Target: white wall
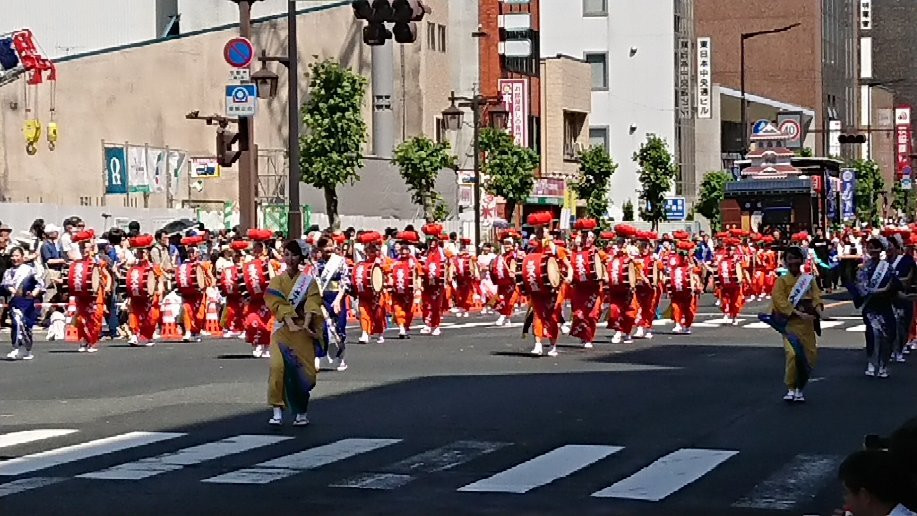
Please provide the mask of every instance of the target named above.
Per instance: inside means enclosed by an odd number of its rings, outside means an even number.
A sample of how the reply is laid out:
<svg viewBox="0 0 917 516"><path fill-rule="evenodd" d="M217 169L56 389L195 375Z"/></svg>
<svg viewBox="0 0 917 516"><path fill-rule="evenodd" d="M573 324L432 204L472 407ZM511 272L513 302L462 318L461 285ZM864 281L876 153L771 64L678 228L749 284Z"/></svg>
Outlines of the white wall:
<svg viewBox="0 0 917 516"><path fill-rule="evenodd" d="M82 53L150 39L157 37L155 1L148 0L3 0L0 18L0 34L25 28L31 29L44 52L53 58Z"/></svg>
<svg viewBox="0 0 917 516"><path fill-rule="evenodd" d="M590 126L609 126L610 155L620 165L611 180L611 198L613 205L619 208L629 198L636 206L639 189L635 165L631 158L649 133L654 133L666 140L673 155L675 142L674 7L672 0L610 0L608 17L582 17L582 0L541 0L541 57L563 54L582 58L586 52L608 52L609 91L593 91ZM637 130L630 135L630 124L636 124ZM633 46L637 51L634 56L629 55Z"/></svg>
<svg viewBox="0 0 917 516"><path fill-rule="evenodd" d="M451 74L453 88L458 96L470 96L476 94L479 83L479 59L480 55L478 39L472 38L472 33L476 31L479 24L479 12L477 2L452 0L448 2L449 18L449 26L447 34L447 44L453 57L451 61ZM462 130L448 136L459 159L459 169L469 170L473 168L473 131L468 123ZM443 109L448 104L443 103Z"/></svg>
<svg viewBox="0 0 917 516"><path fill-rule="evenodd" d="M182 33L235 23L239 23L239 10L237 4L228 0L178 0L178 10L181 16L180 23ZM259 18L272 15L287 13L287 0L262 0L255 3L252 9L252 18ZM297 5L299 9L337 3L341 3L341 0L313 0L308 2L301 2Z"/></svg>

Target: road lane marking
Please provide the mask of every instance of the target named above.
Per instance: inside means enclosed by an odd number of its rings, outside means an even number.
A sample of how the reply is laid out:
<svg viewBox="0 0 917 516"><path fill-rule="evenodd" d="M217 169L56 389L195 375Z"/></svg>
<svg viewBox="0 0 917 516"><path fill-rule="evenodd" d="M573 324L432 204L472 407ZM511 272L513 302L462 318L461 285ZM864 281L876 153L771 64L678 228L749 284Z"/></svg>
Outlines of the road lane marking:
<svg viewBox="0 0 917 516"><path fill-rule="evenodd" d="M292 439L292 437L263 435L239 435L225 439L179 450L174 452L119 465L109 468L80 475L79 478L85 478L111 480L140 480L168 472L180 470L187 466L201 463L207 461Z"/></svg>
<svg viewBox="0 0 917 516"><path fill-rule="evenodd" d="M827 309L833 308L849 304L853 304L852 303L852 300L842 301L831 303L826 304L824 307Z"/></svg>
<svg viewBox="0 0 917 516"><path fill-rule="evenodd" d="M475 441L456 441L445 446L424 452L382 468L377 472L362 473L353 477L334 483L329 487L361 488L365 489L388 490L400 487L414 480L421 473L433 473L451 469L508 445L510 443Z"/></svg>
<svg viewBox="0 0 917 516"><path fill-rule="evenodd" d="M40 429L36 430L30 430L14 432L4 434L0 434L0 448L4 448L37 441L71 434L77 432L77 430L69 429Z"/></svg>
<svg viewBox="0 0 917 516"><path fill-rule="evenodd" d="M372 439L350 438L298 452L257 464L249 468L245 468L202 480L207 483L236 484L265 484L339 461L380 448L401 442L401 439Z"/></svg>
<svg viewBox="0 0 917 516"><path fill-rule="evenodd" d="M186 433L152 432L146 432L140 431L127 433L28 455L0 462L0 475L7 476L13 476L49 468L63 464L159 442L184 436Z"/></svg>
<svg viewBox="0 0 917 516"><path fill-rule="evenodd" d="M489 477L465 486L457 490L463 492L495 492L520 494L570 475L579 470L622 450L623 447L599 445L565 445Z"/></svg>
<svg viewBox="0 0 917 516"><path fill-rule="evenodd" d="M742 508L776 510L789 510L804 502L813 500L822 486L830 479L834 477L836 471L843 458L839 455L821 455L799 454L772 475L755 486L749 494L733 504L733 507Z"/></svg>
<svg viewBox="0 0 917 516"><path fill-rule="evenodd" d="M68 479L65 477L33 477L29 478L18 479L4 484L0 484L0 498L11 495L59 483Z"/></svg>
<svg viewBox="0 0 917 516"><path fill-rule="evenodd" d="M667 497L699 479L728 459L738 453L737 451L701 449L680 449L661 458L630 476L604 489L592 494L593 497L652 501L657 502Z"/></svg>
<svg viewBox="0 0 917 516"><path fill-rule="evenodd" d="M864 324L862 325L858 325L847 328L846 329L847 332L865 332L866 330L866 325Z"/></svg>

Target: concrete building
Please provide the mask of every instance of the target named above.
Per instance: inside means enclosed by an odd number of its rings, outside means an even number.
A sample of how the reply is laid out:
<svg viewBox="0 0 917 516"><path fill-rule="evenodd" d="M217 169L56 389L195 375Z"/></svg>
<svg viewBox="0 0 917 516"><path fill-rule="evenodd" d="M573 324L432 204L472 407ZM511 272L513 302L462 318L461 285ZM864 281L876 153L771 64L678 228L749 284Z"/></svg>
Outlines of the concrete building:
<svg viewBox="0 0 917 516"><path fill-rule="evenodd" d="M856 129L858 119L857 71L858 61L856 0L823 0L819 1L775 0L764 2L749 0L695 0L694 7L697 37L711 37L715 57L713 65L713 81L731 90L740 91L740 44L743 33L774 29L798 23L798 27L779 34L762 35L746 41L746 91L751 94L789 104L808 107L815 111L815 119L812 125L817 132L814 151L818 155L828 155L832 149L829 144L843 130ZM729 152L742 152L741 135L751 128L729 124L724 127L723 141ZM831 120L840 121L840 127L828 134ZM854 156L856 149L843 148L844 155Z"/></svg>
<svg viewBox="0 0 917 516"><path fill-rule="evenodd" d="M655 134L664 139L680 165L681 176L677 181L675 193L693 196L695 190L694 163L694 82L693 66L694 46L691 2L679 0L541 0L541 53L546 56L564 54L581 58L592 66L592 108L589 120L589 139L592 144L605 145L619 167L611 179L610 213L620 219L622 205L629 200L637 205L640 191L636 165L631 158L649 134ZM687 58L687 67L683 66L682 57Z"/></svg>
<svg viewBox="0 0 917 516"><path fill-rule="evenodd" d="M21 131L28 105L44 124L49 120L47 84L31 92L29 105L24 96L23 81L0 88L0 200L7 202L43 202L75 205L148 207L183 206L222 210L238 196L236 168L224 169L220 178L190 182L185 168L173 193L158 191L106 196L104 145L127 145L137 148L181 150L189 157L209 157L215 154L215 127L184 119L186 114L197 109L202 115L223 114L229 67L223 60L222 47L228 39L238 34L238 27L207 29L196 33L62 58L58 63L56 120L61 129L57 150L50 152L43 140L36 155L27 155ZM439 117L451 86L450 60L444 32L431 49L422 35L416 44L395 47L395 93L396 143L416 134L435 135ZM332 57L366 76L370 71L370 49L361 42L362 22L356 21L347 1L300 9L298 43L301 69L305 75L313 56ZM354 215L389 215L409 218L416 212L395 169L370 163L355 187L342 189L342 204ZM287 115L285 70L273 64L280 77L278 98L260 102L255 128L262 175L281 179L286 169L285 159ZM258 52L263 49L272 56L286 53L286 21L281 15L255 20L252 39ZM447 0L430 0L434 12L426 18L437 27L448 27ZM321 193L309 188L302 200L316 212L325 210ZM455 180L444 175L442 192L447 201L455 202ZM272 191L264 177L259 194L263 197L283 197L283 191ZM372 131L370 95L368 91L363 114ZM300 81L300 98L305 99L308 82L306 77ZM380 198L389 204L380 206Z"/></svg>

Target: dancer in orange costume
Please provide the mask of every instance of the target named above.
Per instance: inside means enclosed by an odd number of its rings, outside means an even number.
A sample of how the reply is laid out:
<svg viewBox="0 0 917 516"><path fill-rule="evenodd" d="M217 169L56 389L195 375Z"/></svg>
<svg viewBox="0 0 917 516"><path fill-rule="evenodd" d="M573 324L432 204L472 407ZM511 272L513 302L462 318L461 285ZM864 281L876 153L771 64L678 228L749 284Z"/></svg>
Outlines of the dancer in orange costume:
<svg viewBox="0 0 917 516"><path fill-rule="evenodd" d="M721 307L728 323L738 326L738 316L744 306L743 287L745 281L742 260L736 251L739 244L737 239L730 237L725 240L726 255L719 262L717 266L717 274L720 286L721 302Z"/></svg>
<svg viewBox="0 0 917 516"><path fill-rule="evenodd" d="M421 334L430 334L437 337L441 332L440 327L445 298L445 287L450 277L448 271L449 263L441 246L442 225L437 224L427 224L421 229L427 237L427 250L422 267L423 271L422 278L421 307L425 325L421 329Z"/></svg>
<svg viewBox="0 0 917 516"><path fill-rule="evenodd" d="M358 237L358 241L364 246L366 257L364 261L355 265L353 273L352 285L359 303L360 322L363 333L357 342L368 343L371 337L376 337L377 343L384 343L384 332L386 328L386 315L382 297L384 285L383 261L380 255L380 247L383 241L382 236L376 232L365 232ZM373 285L373 274L382 274L382 285Z"/></svg>
<svg viewBox="0 0 917 516"><path fill-rule="evenodd" d="M453 262L454 278L455 286L453 298L454 305L457 310L456 317L468 317L473 303L477 285L480 277L477 266L477 262L470 249L472 240L464 238L459 241L460 247L459 254L454 258Z"/></svg>
<svg viewBox="0 0 917 516"><path fill-rule="evenodd" d="M689 257L694 245L689 241L679 241L676 245L678 252L678 264L670 270L669 283L669 290L672 301L673 318L675 325L674 333L690 334L696 312L695 302L700 285L700 281L696 273L696 269Z"/></svg>
<svg viewBox="0 0 917 516"><path fill-rule="evenodd" d="M140 235L129 239L129 243L135 253L136 263L129 269L126 277L128 301L128 321L131 333L128 342L130 346L151 346L160 320L160 305L164 290L162 268L152 264L149 259L149 248L153 245L154 239L152 235ZM148 291L150 276L152 275L153 292Z"/></svg>
<svg viewBox="0 0 917 516"><path fill-rule="evenodd" d="M773 237L769 235L765 235L762 239L761 266L763 270L763 281L760 294L766 299L771 299L772 294L777 278L778 257L777 252L772 246L775 241Z"/></svg>
<svg viewBox="0 0 917 516"><path fill-rule="evenodd" d="M241 273L248 293L248 301L243 312L243 326L245 334L245 340L252 348L253 357L270 358L269 349L271 333L273 326L273 318L270 310L265 301L265 294L270 281L275 274L265 243L274 236L270 230L250 229L246 235L252 240L252 259L243 264Z"/></svg>
<svg viewBox="0 0 917 516"><path fill-rule="evenodd" d="M94 231L90 230L80 232L73 236L73 242L80 245L82 259L71 263L70 272L71 277L83 277L82 271L89 275L94 268L99 270L99 283L94 290L92 288L84 290L84 294L75 296L76 308L75 323L80 344L79 351L92 353L98 351L98 344L100 340L106 305L105 298L106 294L107 272L98 260L94 241L95 237ZM71 293L75 292L71 281Z"/></svg>
<svg viewBox="0 0 917 516"><path fill-rule="evenodd" d="M504 231L500 236L503 244L502 253L498 253L493 260L490 267L490 277L497 290L494 309L500 314L495 324L501 326L508 323L515 310L515 305L518 298L516 278L516 272L518 265L514 239L515 233L511 231Z"/></svg>
<svg viewBox="0 0 917 516"><path fill-rule="evenodd" d="M229 245L233 252L233 265L226 267L219 272L218 285L226 300L222 320L222 325L225 337L229 338L244 335L244 328L246 304L241 286L243 282L242 273L243 269L244 253L251 245L247 240L235 240Z"/></svg>
<svg viewBox="0 0 917 516"><path fill-rule="evenodd" d="M634 291L636 301L639 308L639 317L634 337L650 339L653 337L652 330L657 308L659 301L659 269L660 263L659 259L653 251L653 243L658 236L653 232L641 232L637 233L639 256L635 258L635 265L636 285Z"/></svg>
<svg viewBox="0 0 917 516"><path fill-rule="evenodd" d="M615 233L619 235L618 243L614 255L609 258L606 264L606 268L608 275L608 285L606 298L609 305L608 328L615 330L611 343L616 344L623 342L627 344L632 343L632 333L636 318L636 309L634 305L634 285L636 281L636 273L633 261L626 251L628 244L626 237L635 236L637 231L631 226L620 224L615 227Z"/></svg>
<svg viewBox="0 0 917 516"><path fill-rule="evenodd" d="M551 346L546 355L554 357L558 354L556 345L560 332L558 313L556 307L558 291L554 289L538 289L526 288L526 293L528 297L533 315L533 321L535 340L535 345L530 353L541 356L543 352L544 339L548 341ZM539 278L536 277L539 271L531 270L532 271L522 270L523 280L523 285L539 282ZM532 240L530 244L529 258L545 251L539 240Z"/></svg>
<svg viewBox="0 0 917 516"><path fill-rule="evenodd" d="M400 245L398 252L398 260L393 264L390 279L391 296L394 320L399 329L399 339L410 339L410 329L414 314L413 308L415 297L419 290L419 281L421 269L419 262L413 255L411 249L412 245L419 243L419 237L416 232L410 231L397 234Z"/></svg>
<svg viewBox="0 0 917 516"><path fill-rule="evenodd" d="M576 228L582 232L574 238L574 251L571 258L572 277L571 288L571 309L572 313L570 335L579 339L587 349L592 348L596 332L601 304L600 300L601 288L600 282L604 275L601 270L590 270L597 268L596 256L597 252L594 246L594 233L590 232L596 228L595 221L585 222L592 219L579 219ZM603 262L599 259L598 268L604 267Z"/></svg>
<svg viewBox="0 0 917 516"><path fill-rule="evenodd" d="M183 322L184 329L183 342L200 342L200 335L206 321L206 298L204 290L212 284L212 278L208 278L206 269L201 265L201 251L199 247L205 241L203 235L184 237L181 242L187 249L187 260L176 268L176 275L175 280L182 300Z"/></svg>

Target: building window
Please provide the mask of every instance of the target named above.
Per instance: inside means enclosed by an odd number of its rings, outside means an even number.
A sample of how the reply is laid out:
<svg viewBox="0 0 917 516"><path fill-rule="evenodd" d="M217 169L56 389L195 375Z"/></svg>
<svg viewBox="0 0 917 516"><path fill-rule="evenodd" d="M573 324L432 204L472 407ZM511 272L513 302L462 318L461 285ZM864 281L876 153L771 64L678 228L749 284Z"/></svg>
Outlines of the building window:
<svg viewBox="0 0 917 516"><path fill-rule="evenodd" d="M563 115L564 127L564 160L573 160L577 159L582 149L582 145L580 142L580 136L582 135L587 115L585 113L565 111Z"/></svg>
<svg viewBox="0 0 917 516"><path fill-rule="evenodd" d="M443 143L446 139L446 132L444 120L440 117L435 117L435 141L438 143Z"/></svg>
<svg viewBox="0 0 917 516"><path fill-rule="evenodd" d="M583 16L607 16L607 0L583 0Z"/></svg>
<svg viewBox="0 0 917 516"><path fill-rule="evenodd" d="M600 127L590 127L589 132L589 145L603 147L607 152L609 145L609 128L605 125Z"/></svg>
<svg viewBox="0 0 917 516"><path fill-rule="evenodd" d="M584 56L586 62L590 64L592 71L592 90L608 90L608 69L607 65L608 53L586 53Z"/></svg>
<svg viewBox="0 0 917 516"><path fill-rule="evenodd" d="M445 53L446 51L446 25L438 25L438 35L439 51Z"/></svg>
<svg viewBox="0 0 917 516"><path fill-rule="evenodd" d="M427 26L427 45L429 50L436 50L436 42L437 38L436 29L436 24L428 21Z"/></svg>

